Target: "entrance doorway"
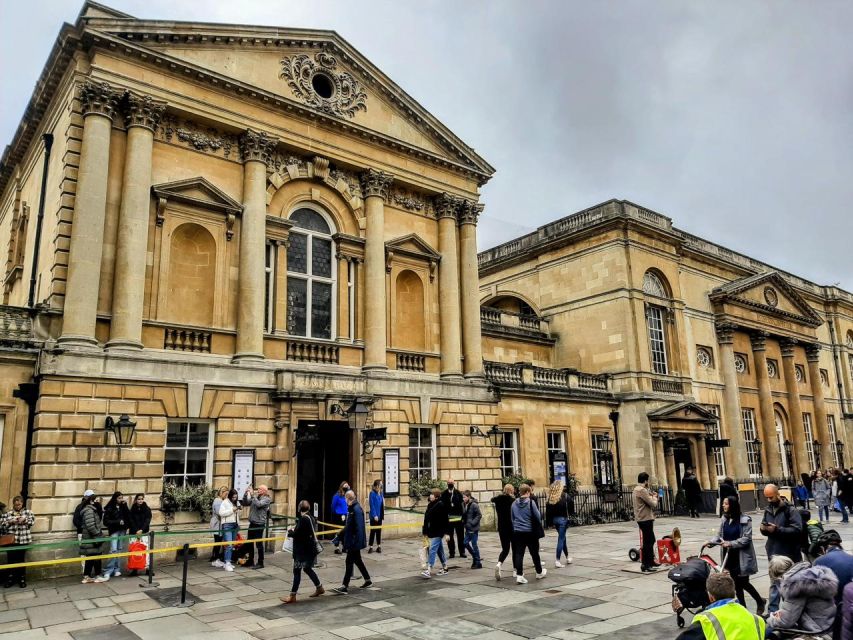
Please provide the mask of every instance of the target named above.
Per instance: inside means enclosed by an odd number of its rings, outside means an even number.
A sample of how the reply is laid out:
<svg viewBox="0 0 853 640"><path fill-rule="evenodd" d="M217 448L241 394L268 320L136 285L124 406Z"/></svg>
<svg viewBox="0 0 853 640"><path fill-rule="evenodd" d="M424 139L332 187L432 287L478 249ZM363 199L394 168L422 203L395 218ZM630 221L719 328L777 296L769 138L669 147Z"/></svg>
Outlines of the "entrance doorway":
<svg viewBox="0 0 853 640"><path fill-rule="evenodd" d="M682 480L685 474L687 468L693 468L693 464L691 451L689 443L687 439L681 438L673 441L671 445L673 450L675 467L677 488L680 489L682 484Z"/></svg>
<svg viewBox="0 0 853 640"><path fill-rule="evenodd" d="M353 483L351 463L351 432L346 421L312 421L300 420L298 424L299 434L311 434L311 438L306 442L300 443L296 459L297 474L295 510L300 500L308 500L312 506L312 513L325 522L332 522L331 499L343 480Z"/></svg>

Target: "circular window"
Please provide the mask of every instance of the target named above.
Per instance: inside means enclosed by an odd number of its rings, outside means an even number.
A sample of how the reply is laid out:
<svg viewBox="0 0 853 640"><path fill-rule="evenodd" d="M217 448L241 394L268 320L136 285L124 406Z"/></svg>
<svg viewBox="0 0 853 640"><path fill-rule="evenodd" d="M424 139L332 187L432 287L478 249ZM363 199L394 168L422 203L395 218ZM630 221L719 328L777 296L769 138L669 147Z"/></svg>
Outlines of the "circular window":
<svg viewBox="0 0 853 640"><path fill-rule="evenodd" d="M747 369L746 359L740 354L736 354L734 360L735 366L735 370L739 373L745 373Z"/></svg>
<svg viewBox="0 0 853 640"><path fill-rule="evenodd" d="M327 99L331 98L334 92L334 86L331 79L326 74L318 73L312 77L311 81L312 87L317 94L322 98Z"/></svg>
<svg viewBox="0 0 853 640"><path fill-rule="evenodd" d="M704 348L699 348L697 351L697 362L701 367L705 368L709 368L711 365L711 356L708 350Z"/></svg>
<svg viewBox="0 0 853 640"><path fill-rule="evenodd" d="M772 361L768 360L767 365L768 376L772 378L777 378L778 374L777 365Z"/></svg>
<svg viewBox="0 0 853 640"><path fill-rule="evenodd" d="M796 381L801 384L804 380L804 373L802 368L798 366L795 369L795 375Z"/></svg>

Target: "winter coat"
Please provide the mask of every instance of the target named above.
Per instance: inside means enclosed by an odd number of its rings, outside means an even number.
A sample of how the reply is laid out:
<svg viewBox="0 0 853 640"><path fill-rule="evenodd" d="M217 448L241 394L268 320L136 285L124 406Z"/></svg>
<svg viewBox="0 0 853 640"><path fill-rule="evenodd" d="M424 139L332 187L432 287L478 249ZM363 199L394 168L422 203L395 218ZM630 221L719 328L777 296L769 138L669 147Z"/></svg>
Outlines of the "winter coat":
<svg viewBox="0 0 853 640"><path fill-rule="evenodd" d="M463 505L462 494L457 490L446 489L441 496L441 500L444 504L450 516L461 516L463 512Z"/></svg>
<svg viewBox="0 0 853 640"><path fill-rule="evenodd" d="M491 501L493 503L497 518L498 532L511 533L512 529L511 508L514 501L513 497L502 492L501 494L492 498Z"/></svg>
<svg viewBox="0 0 853 640"><path fill-rule="evenodd" d="M471 497L467 505L463 505L463 512L462 519L465 531L469 533L478 533L480 529L480 525L482 516L478 502Z"/></svg>
<svg viewBox="0 0 853 640"><path fill-rule="evenodd" d="M448 527L448 515L446 507L443 501L439 500L434 500L427 505L422 528L422 534L429 538L441 538L446 534Z"/></svg>
<svg viewBox="0 0 853 640"><path fill-rule="evenodd" d="M150 525L152 517L152 513L150 507L144 502L140 505L134 504L130 510L130 532L133 533L140 531L144 533L148 533L150 529Z"/></svg>
<svg viewBox="0 0 853 640"><path fill-rule="evenodd" d="M216 497L212 503L211 514L211 518L209 524L209 528L212 530L217 530L221 528L221 523L219 513L219 509L222 503L222 498Z"/></svg>
<svg viewBox="0 0 853 640"><path fill-rule="evenodd" d="M86 556L99 555L102 547L102 542L85 542L89 540L102 537L102 521L99 513L92 503L83 506L81 510L81 519L82 529L81 534L80 553Z"/></svg>
<svg viewBox="0 0 853 640"><path fill-rule="evenodd" d="M814 497L815 503L818 507L826 507L830 505L831 499L831 485L825 478L814 479L812 486L812 492Z"/></svg>
<svg viewBox="0 0 853 640"><path fill-rule="evenodd" d="M814 561L814 566L823 566L832 570L839 582L838 589L836 593L836 603L840 605L843 595L843 591L849 583L853 582L853 555L839 547L831 546L824 555L822 555Z"/></svg>
<svg viewBox="0 0 853 640"><path fill-rule="evenodd" d="M115 502L104 507L103 524L107 529L109 534L120 533L126 533L130 525L131 519L130 511L126 503Z"/></svg>
<svg viewBox="0 0 853 640"><path fill-rule="evenodd" d="M701 501L701 486L696 476L692 474L690 475L686 475L682 480L682 489L684 490L686 498L689 503L695 503Z"/></svg>
<svg viewBox="0 0 853 640"><path fill-rule="evenodd" d="M809 500L809 496L808 489L803 485L794 488L793 491L794 498L799 501L805 502Z"/></svg>
<svg viewBox="0 0 853 640"><path fill-rule="evenodd" d="M803 523L799 512L783 498L778 508L774 508L768 504L763 515L762 525L771 523L777 526L776 530L772 533L765 533L762 526L761 534L767 537L766 550L768 558L778 555L789 557L795 562L800 562L802 558L801 548L803 529Z"/></svg>
<svg viewBox="0 0 853 640"><path fill-rule="evenodd" d="M843 616L840 627L840 640L853 640L853 581L844 588L843 595L843 603L841 609Z"/></svg>
<svg viewBox="0 0 853 640"><path fill-rule="evenodd" d="M343 550L348 551L360 550L367 547L365 516L362 507L358 502L354 502L349 508L345 524L341 536L343 543Z"/></svg>
<svg viewBox="0 0 853 640"><path fill-rule="evenodd" d="M658 505L658 496L650 492L648 488L644 485L637 485L632 492L632 501L634 513L634 519L638 522L653 520L655 519L654 510Z"/></svg>
<svg viewBox="0 0 853 640"><path fill-rule="evenodd" d="M301 514L294 529L288 534L293 540L293 560L295 568L313 568L317 554L316 550L314 529L311 517L307 514Z"/></svg>
<svg viewBox="0 0 853 640"><path fill-rule="evenodd" d="M831 629L836 613L835 595L838 585L838 581L834 573L826 567L820 566L811 567L808 562L799 562L784 574L780 586L782 601L779 611L771 615L768 620L768 627L772 629L798 629L810 632L819 632Z"/></svg>
<svg viewBox="0 0 853 640"><path fill-rule="evenodd" d="M261 496L259 495L249 496L248 491L244 496L241 502L242 505L250 507L249 516L249 520L250 524L261 525L265 525L270 511L271 499L269 494Z"/></svg>
<svg viewBox="0 0 853 640"><path fill-rule="evenodd" d="M752 539L752 529L751 518L746 515L741 515L740 522L740 537L736 540L730 542L730 549L737 551L739 556L739 570L741 576L755 575L758 571L756 554ZM721 520L717 537L712 541L718 543L723 540L723 531L727 518L723 517Z"/></svg>
<svg viewBox="0 0 853 640"><path fill-rule="evenodd" d="M369 515L372 522L375 518L380 521L384 520L384 497L381 491L375 491L371 490L369 497Z"/></svg>

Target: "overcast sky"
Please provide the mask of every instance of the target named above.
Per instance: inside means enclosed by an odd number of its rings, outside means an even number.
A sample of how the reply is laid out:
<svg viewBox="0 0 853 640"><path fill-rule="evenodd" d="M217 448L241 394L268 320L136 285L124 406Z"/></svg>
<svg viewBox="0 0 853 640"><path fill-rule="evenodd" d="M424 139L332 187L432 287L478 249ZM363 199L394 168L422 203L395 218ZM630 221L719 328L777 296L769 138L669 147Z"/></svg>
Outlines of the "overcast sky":
<svg viewBox="0 0 853 640"><path fill-rule="evenodd" d="M628 199L673 218L677 227L822 284L836 284L853 291L853 43L853 2L790 2L534 1L469 0L360 2L225 0L113 0L107 4L138 17L334 29L498 169L481 196L486 208L480 226L481 250L612 197ZM64 0L0 0L0 142L9 143L62 21L73 22L83 2Z"/></svg>

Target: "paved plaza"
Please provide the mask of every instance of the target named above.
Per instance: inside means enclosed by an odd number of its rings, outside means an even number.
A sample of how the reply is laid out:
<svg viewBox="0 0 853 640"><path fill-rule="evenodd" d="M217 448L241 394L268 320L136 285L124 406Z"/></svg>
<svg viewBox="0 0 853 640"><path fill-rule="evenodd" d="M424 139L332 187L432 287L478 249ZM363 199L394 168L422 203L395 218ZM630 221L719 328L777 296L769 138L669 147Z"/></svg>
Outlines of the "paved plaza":
<svg viewBox="0 0 853 640"><path fill-rule="evenodd" d="M484 570L469 570L467 561L455 558L447 576L421 579L415 538L387 541L381 554L363 555L376 586L363 591L354 580L347 596L329 594L310 600L311 584L305 577L297 604L284 606L278 598L290 591L290 555L269 556L264 570L239 570L233 573L211 569L207 561L195 560L190 565L189 590L197 603L187 609L168 605L180 582L179 565L162 566L158 572L159 589L142 590L139 578L121 577L104 584L83 585L74 580L33 581L29 589L7 588L0 597L0 640L40 638L72 640L159 640L165 638L217 640L297 638L308 640L379 638L414 640L461 638L488 640L532 638L567 640L649 638L674 638L678 632L671 608L671 585L664 570L652 575L639 574L639 566L627 560L627 550L637 542L637 526L632 522L570 529L570 548L575 563L563 569L553 568L554 533L549 531L544 543L548 572L544 580L535 580L532 569L525 571L530 584L517 586L509 577L497 583L492 572L497 552L497 535L489 532L481 535ZM697 520L673 518L659 520L655 531L660 537L677 525L683 533L682 553L693 555L716 528L717 519L709 516ZM327 590L339 584L343 571L343 557L332 554L330 546L322 558L326 566L319 573ZM762 538L756 537L760 571L754 582L765 594L768 588ZM849 527L837 525L846 541L853 542Z"/></svg>

